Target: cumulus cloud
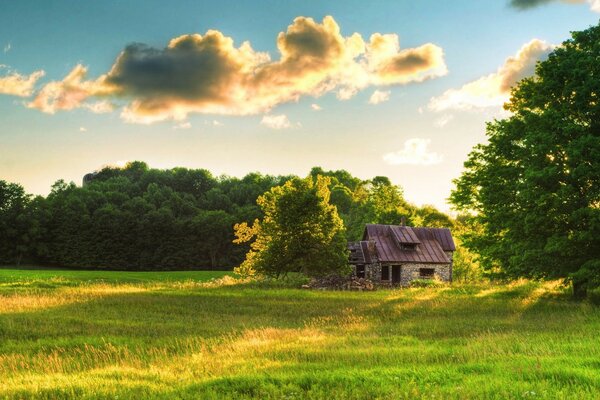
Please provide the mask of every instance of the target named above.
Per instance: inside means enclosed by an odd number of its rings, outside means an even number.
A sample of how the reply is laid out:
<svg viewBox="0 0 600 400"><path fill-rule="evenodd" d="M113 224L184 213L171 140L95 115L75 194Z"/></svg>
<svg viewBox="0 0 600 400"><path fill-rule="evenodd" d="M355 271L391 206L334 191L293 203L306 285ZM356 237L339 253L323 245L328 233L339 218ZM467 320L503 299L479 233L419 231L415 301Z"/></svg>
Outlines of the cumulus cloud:
<svg viewBox="0 0 600 400"><path fill-rule="evenodd" d="M390 91L385 91L375 90L370 97L368 102L371 104L375 105L384 102L388 101L390 97Z"/></svg>
<svg viewBox="0 0 600 400"><path fill-rule="evenodd" d="M571 4L581 4L586 3L590 5L591 10L600 13L600 0L511 0L510 5L515 8L522 10L532 8L546 4L550 3L559 2Z"/></svg>
<svg viewBox="0 0 600 400"><path fill-rule="evenodd" d="M322 107L315 103L311 104L311 109L315 111L321 111L322 109Z"/></svg>
<svg viewBox="0 0 600 400"><path fill-rule="evenodd" d="M80 64L77 64L62 81L53 81L47 84L38 92L33 100L27 104L29 108L35 108L47 113L53 114L58 110L70 110L81 107L84 107L93 112L107 112L111 106L106 100L87 102L84 101L93 96L98 96L111 93L111 89L102 84L100 81L86 81L87 72L87 68Z"/></svg>
<svg viewBox="0 0 600 400"><path fill-rule="evenodd" d="M537 38L522 46L515 55L508 58L496 72L480 78L464 85L459 89L449 89L440 96L431 99L427 107L434 111L441 111L451 109L465 110L489 107L499 107L509 100L511 87L523 78L534 74L536 63L541 60L545 59L555 47Z"/></svg>
<svg viewBox="0 0 600 400"><path fill-rule="evenodd" d="M271 60L270 54L255 51L248 41L237 47L232 39L215 30L210 30L203 35L197 34L184 35L171 40L165 48L156 48L141 44L131 44L122 51L109 71L96 79L88 80L86 67L78 65L61 81L52 82L43 87L29 106L50 113L82 107L92 99L116 102L123 105L121 116L126 122L151 123L168 119L185 120L189 113L244 115L264 113L281 103L295 101L306 95L317 97L334 91L339 99L349 99L359 91L371 85L395 85L421 81L443 75L447 72L442 49L434 44L428 43L416 48L400 49L398 35L374 33L367 44L358 33L345 37L334 19L329 15L319 23L311 18L299 17L277 37L278 60Z"/></svg>
<svg viewBox="0 0 600 400"><path fill-rule="evenodd" d="M403 149L395 152L388 153L383 156L383 160L387 163L393 165L399 165L403 164L414 165L421 165L425 166L437 164L442 161L442 157L434 152L429 152L428 147L431 141L432 140L419 138L413 138L405 141Z"/></svg>
<svg viewBox="0 0 600 400"><path fill-rule="evenodd" d="M0 94L23 97L27 97L32 94L36 83L46 73L42 70L33 72L29 75L22 75L16 72L10 72L4 76L0 76Z"/></svg>
<svg viewBox="0 0 600 400"><path fill-rule="evenodd" d="M398 151L385 154L383 158L386 163L393 165L407 164L412 165L432 165L440 163L443 160L441 156L434 152L429 152L428 147L431 141L432 140L419 138L413 138L407 140L404 144L404 148Z"/></svg>
<svg viewBox="0 0 600 400"><path fill-rule="evenodd" d="M402 84L410 82L421 82L425 80L445 75L448 71L445 63L443 50L439 46L429 43L416 48L400 50L398 35L392 34L384 34L375 33L371 37L369 42L366 46L366 56L368 69L371 73L373 81L377 84Z"/></svg>
<svg viewBox="0 0 600 400"><path fill-rule="evenodd" d="M286 115L283 114L279 115L264 115L261 121L261 124L266 126L272 129L276 129L277 130L291 128L292 124Z"/></svg>

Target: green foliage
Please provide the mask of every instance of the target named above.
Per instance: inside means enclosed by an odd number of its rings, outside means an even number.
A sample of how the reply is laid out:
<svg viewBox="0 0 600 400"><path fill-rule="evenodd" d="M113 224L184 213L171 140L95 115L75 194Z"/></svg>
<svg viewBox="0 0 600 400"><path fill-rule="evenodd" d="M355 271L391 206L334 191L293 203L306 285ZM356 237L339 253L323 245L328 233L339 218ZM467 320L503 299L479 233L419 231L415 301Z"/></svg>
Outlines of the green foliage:
<svg viewBox="0 0 600 400"><path fill-rule="evenodd" d="M39 199L32 200L30 195L26 194L22 186L4 181L0 179L0 263L11 263L20 264L24 256L36 250L38 237L42 234L36 215L39 204Z"/></svg>
<svg viewBox="0 0 600 400"><path fill-rule="evenodd" d="M47 199L40 199L39 211L35 215L44 232L37 242L42 245L32 253L40 263L72 267L141 270L161 270L201 268L221 268L238 264L242 261L245 248L240 249L232 244L234 222L253 221L262 214L255 200L261 193L288 178L250 174L242 179L226 177L215 178L208 171L179 168L168 170L150 169L144 162L133 162L122 168L106 168L92 175L81 188L58 180Z"/></svg>
<svg viewBox="0 0 600 400"><path fill-rule="evenodd" d="M262 220L256 220L252 227L245 224L236 225L236 243L244 243L254 239L244 261L238 270L240 273L251 274L255 272L264 275L277 277L292 272L300 272L308 276L318 276L339 273L344 274L348 272L348 253L343 222L337 213L336 207L330 204L330 178L317 176L315 181L311 177L304 179L295 178L288 181L283 185L274 187L259 198L257 202L265 215Z"/></svg>
<svg viewBox="0 0 600 400"><path fill-rule="evenodd" d="M448 287L356 292L317 291L282 288L282 281L240 284L226 278L210 282L219 272L12 271L0 270L0 398L15 399L407 399L597 399L600 388L598 332L600 308L585 302L570 302L564 288L532 282L507 285L453 285Z"/></svg>
<svg viewBox="0 0 600 400"><path fill-rule="evenodd" d="M577 295L584 295L586 288L598 285L600 278L600 212L600 103L598 99L600 92L600 25L581 32L573 33L572 38L556 49L547 60L538 64L535 76L521 81L512 91L512 99L505 107L513 113L511 117L489 123L486 130L490 143L476 146L465 163L465 170L457 183L450 200L459 210L475 213L475 218L482 228L480 234L466 239L464 244L481 255L480 260L483 267L509 277L560 278L571 280Z"/></svg>
<svg viewBox="0 0 600 400"><path fill-rule="evenodd" d="M168 170L151 169L144 162L134 161L121 168L111 167L86 175L82 188L59 179L46 198L28 196L19 185L3 183L2 190L20 199L13 202L16 206L0 208L0 231L1 245L0 263L16 264L21 259L27 263L83 268L142 270L161 270L206 268L217 269L240 265L250 248L250 240L241 245L233 245L233 224L249 223L264 216L257 198L296 176L273 176L251 173L240 179L226 176L214 177L208 170L176 168ZM327 171L315 166L310 175L315 186L319 175L328 177L329 202L337 209L349 240L360 240L366 223L382 223L399 224L404 219L408 225L419 226L452 227L452 219L430 206L417 207L405 201L401 187L392 184L388 178L379 176L369 180L362 180L343 170Z"/></svg>
<svg viewBox="0 0 600 400"><path fill-rule="evenodd" d="M435 279L413 279L410 283L410 287L415 288L434 288L446 286L446 284L442 282Z"/></svg>

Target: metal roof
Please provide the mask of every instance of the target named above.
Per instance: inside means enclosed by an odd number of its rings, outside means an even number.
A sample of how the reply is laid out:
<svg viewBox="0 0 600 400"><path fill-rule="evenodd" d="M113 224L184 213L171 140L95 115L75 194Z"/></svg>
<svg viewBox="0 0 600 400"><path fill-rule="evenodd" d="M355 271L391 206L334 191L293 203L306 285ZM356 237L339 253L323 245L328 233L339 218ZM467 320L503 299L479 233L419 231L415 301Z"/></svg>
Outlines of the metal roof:
<svg viewBox="0 0 600 400"><path fill-rule="evenodd" d="M386 263L392 262L437 263L450 263L450 259L446 255L444 251L454 251L455 247L451 235L450 230L445 228L417 228L393 225L369 224L364 228L363 241L373 240L375 244L378 261Z"/></svg>

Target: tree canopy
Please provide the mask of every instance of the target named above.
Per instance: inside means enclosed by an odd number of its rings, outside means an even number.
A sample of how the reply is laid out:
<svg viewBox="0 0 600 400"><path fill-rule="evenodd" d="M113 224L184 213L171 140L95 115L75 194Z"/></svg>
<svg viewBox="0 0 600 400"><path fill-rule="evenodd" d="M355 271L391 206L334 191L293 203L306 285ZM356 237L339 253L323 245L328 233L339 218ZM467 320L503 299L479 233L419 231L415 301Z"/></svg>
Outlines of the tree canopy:
<svg viewBox="0 0 600 400"><path fill-rule="evenodd" d="M315 178L309 177L305 179L294 178L260 196L257 201L264 214L262 220L256 220L251 227L246 223L236 225L236 243L244 243L254 239L245 260L239 268L240 272L250 274L257 272L267 275L278 277L289 272L300 272L310 276L315 276L347 272L348 256L344 225L342 220L338 215L336 207L330 204L330 178L319 175Z"/></svg>
<svg viewBox="0 0 600 400"><path fill-rule="evenodd" d="M257 198L296 176L275 176L250 173L243 177L215 176L203 169L176 168L165 170L153 169L143 162L135 161L122 168L108 167L86 175L82 186L58 180L47 197L27 195L21 185L4 182L0 183L0 264L17 264L21 261L35 264L82 268L149 270L216 268L230 268L242 262L251 244L233 245L235 223L250 223L265 216ZM309 175L316 183L318 175L324 176L330 194L329 200L342 220L348 240L360 240L366 223L400 223L402 216L412 225L451 226L452 221L432 207L416 207L405 201L401 188L385 177L362 180L343 170L329 172L315 166Z"/></svg>
<svg viewBox="0 0 600 400"><path fill-rule="evenodd" d="M600 285L600 25L581 32L574 32L571 38L555 49L544 62L537 64L535 76L522 80L512 91L511 101L504 106L513 115L487 124L488 143L476 146L465 163L465 170L460 178L455 181L456 187L451 196L451 202L460 210L472 212L475 220L481 224L482 231L467 238L465 244L480 254L483 267L510 277L561 278L572 281L576 296L584 296L587 288Z"/></svg>

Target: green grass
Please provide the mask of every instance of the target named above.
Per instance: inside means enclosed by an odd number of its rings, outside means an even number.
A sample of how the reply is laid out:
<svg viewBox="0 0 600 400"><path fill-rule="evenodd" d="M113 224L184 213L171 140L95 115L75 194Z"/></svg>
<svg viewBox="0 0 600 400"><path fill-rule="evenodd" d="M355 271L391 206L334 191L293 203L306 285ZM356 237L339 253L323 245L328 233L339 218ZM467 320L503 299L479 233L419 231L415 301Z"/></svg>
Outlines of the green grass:
<svg viewBox="0 0 600 400"><path fill-rule="evenodd" d="M252 283L239 284L227 277L217 281L207 281L216 275L210 272L149 273L0 270L0 398L120 398L162 398L197 399L226 398L288 399L456 398L507 399L597 399L600 392L600 307L571 301L564 289L556 285L525 282L496 286L484 285L361 292L336 292L278 288Z"/></svg>

